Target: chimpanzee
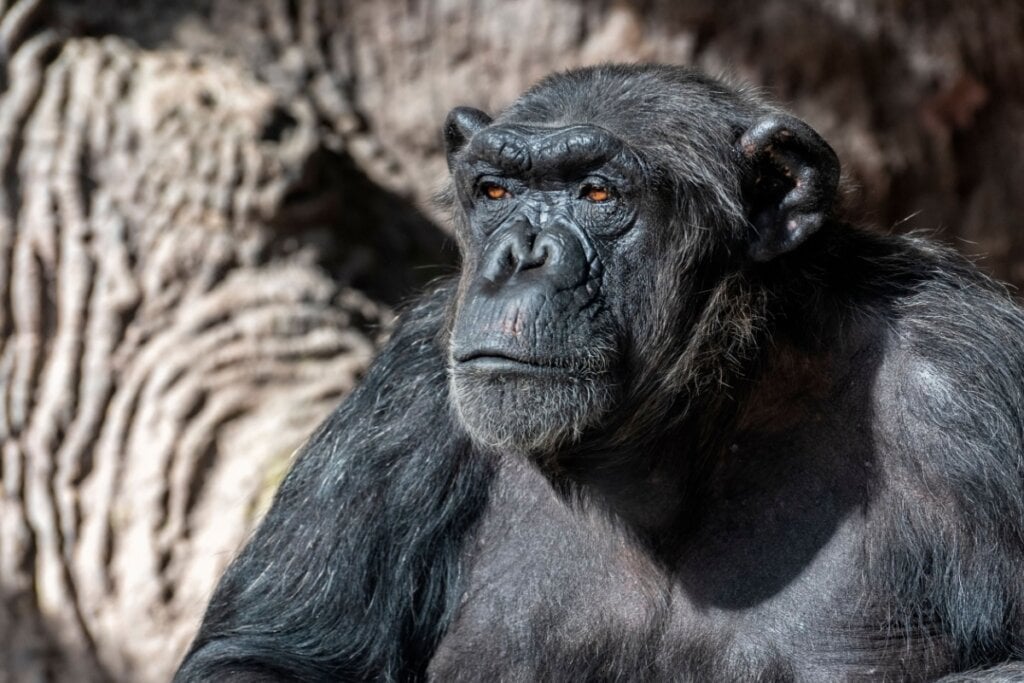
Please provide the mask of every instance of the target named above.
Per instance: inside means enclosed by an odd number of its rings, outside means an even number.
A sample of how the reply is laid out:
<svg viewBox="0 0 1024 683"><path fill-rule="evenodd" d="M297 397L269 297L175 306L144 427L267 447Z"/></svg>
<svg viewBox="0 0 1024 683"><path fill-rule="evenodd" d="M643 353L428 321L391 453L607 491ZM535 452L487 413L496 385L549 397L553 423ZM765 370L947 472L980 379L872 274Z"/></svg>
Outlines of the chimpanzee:
<svg viewBox="0 0 1024 683"><path fill-rule="evenodd" d="M441 283L408 309L362 384L307 442L259 529L221 580L177 680L699 681L1022 680L1024 668L1024 314L1000 288L951 251L921 238L878 234L851 224L839 199L838 157L812 128L753 93L678 67L604 65L549 76L494 119L476 109L456 108L444 123L455 233L464 260L459 278Z"/></svg>

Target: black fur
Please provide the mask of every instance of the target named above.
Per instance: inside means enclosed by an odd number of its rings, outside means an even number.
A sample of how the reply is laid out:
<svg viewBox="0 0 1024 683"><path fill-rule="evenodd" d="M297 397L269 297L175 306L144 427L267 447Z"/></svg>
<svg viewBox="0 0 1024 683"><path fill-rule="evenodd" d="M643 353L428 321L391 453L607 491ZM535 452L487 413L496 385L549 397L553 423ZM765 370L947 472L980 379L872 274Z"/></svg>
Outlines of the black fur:
<svg viewBox="0 0 1024 683"><path fill-rule="evenodd" d="M922 238L878 235L848 224L835 192L837 160L813 131L753 95L676 67L606 66L553 75L494 120L474 110L456 109L444 129L456 182L452 200L464 265L460 281L442 284L408 312L361 386L310 439L257 533L223 577L177 680L572 680L1016 680L1024 666L1024 312L963 258ZM513 212L530 203L579 201L517 185L509 204L481 208L470 169L494 149L529 171L538 144L578 125L589 153L630 154L620 196L628 227L559 226L564 243L535 263L543 230ZM465 348L493 343L488 306L515 306L527 323L508 349L539 352L545 372L518 378L465 373L459 364L476 360ZM597 297L551 296L536 288L584 255L590 260L578 285ZM570 337L574 324L587 326L588 336Z"/></svg>
<svg viewBox="0 0 1024 683"><path fill-rule="evenodd" d="M405 313L392 338L360 386L312 436L286 478L266 519L218 586L191 654L177 680L227 680L235 671L243 681L253 672L265 672L271 680L408 680L422 674L459 600L459 555L463 538L484 504L491 474L488 463L475 455L465 435L452 424L446 400L447 386L444 362L435 341L449 291L442 287Z"/></svg>

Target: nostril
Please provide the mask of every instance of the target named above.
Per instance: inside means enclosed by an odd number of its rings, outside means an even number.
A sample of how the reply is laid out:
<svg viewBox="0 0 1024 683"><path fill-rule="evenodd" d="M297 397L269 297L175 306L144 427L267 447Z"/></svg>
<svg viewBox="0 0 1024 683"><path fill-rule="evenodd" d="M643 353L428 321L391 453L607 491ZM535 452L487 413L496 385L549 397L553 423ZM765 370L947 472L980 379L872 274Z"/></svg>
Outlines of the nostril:
<svg viewBox="0 0 1024 683"><path fill-rule="evenodd" d="M551 267L557 265L561 259L561 244L557 237L543 233L535 242L531 251L531 260L530 267Z"/></svg>
<svg viewBox="0 0 1024 683"><path fill-rule="evenodd" d="M517 272L530 267L530 246L524 245L517 241L513 244L509 250L509 261L513 270Z"/></svg>
<svg viewBox="0 0 1024 683"><path fill-rule="evenodd" d="M536 246L533 248L520 259L519 266L520 271L544 266L549 257L549 247L545 245L543 246Z"/></svg>
<svg viewBox="0 0 1024 683"><path fill-rule="evenodd" d="M507 243L497 244L484 258L481 273L485 279L495 284L502 284L521 268L520 255L514 245Z"/></svg>

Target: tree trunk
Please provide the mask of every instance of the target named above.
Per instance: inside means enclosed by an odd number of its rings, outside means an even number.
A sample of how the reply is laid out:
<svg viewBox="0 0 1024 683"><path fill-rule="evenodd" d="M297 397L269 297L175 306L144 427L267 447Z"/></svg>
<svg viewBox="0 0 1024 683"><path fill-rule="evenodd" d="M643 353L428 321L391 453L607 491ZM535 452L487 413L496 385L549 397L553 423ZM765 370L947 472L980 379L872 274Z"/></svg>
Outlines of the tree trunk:
<svg viewBox="0 0 1024 683"><path fill-rule="evenodd" d="M359 377L394 306L428 278L450 269L456 254L444 241L446 217L433 201L446 173L437 130L448 108L460 103L495 111L550 70L605 60L653 60L692 64L716 74L724 70L767 89L831 139L845 164L848 202L883 229L929 229L984 259L982 266L1015 283L1024 283L1024 191L1024 10L1017 0L872 0L595 2L582 0L360 1L305 0L0 1L0 582L0 681L166 681L190 638L215 579L264 508L295 447Z"/></svg>

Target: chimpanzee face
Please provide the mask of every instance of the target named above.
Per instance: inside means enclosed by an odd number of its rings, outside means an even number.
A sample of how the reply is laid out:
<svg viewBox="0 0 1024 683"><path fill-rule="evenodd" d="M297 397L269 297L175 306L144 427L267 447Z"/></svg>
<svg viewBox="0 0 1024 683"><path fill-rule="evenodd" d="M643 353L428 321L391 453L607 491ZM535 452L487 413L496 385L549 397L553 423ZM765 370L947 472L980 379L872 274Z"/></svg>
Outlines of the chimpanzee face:
<svg viewBox="0 0 1024 683"><path fill-rule="evenodd" d="M743 312L722 315L717 307L729 286L740 287L750 273L772 268L775 259L797 248L826 222L836 193L840 167L833 151L806 123L721 90L703 79L671 69L652 69L639 78L631 71L610 67L587 77L570 75L545 81L519 99L495 121L479 110L457 107L446 119L444 134L457 205L456 233L464 261L449 336L449 371L452 401L462 424L477 442L546 456L597 426L622 440L647 427L650 416L664 412L698 387L703 347L712 348L716 337L732 339ZM724 345L715 353L727 356L734 352Z"/></svg>
<svg viewBox="0 0 1024 683"><path fill-rule="evenodd" d="M576 436L599 418L615 403L622 338L606 297L606 280L621 281L624 247L636 241L642 185L639 161L627 145L612 133L595 125L542 126L509 124L490 125L484 113L460 108L449 117L448 137L456 195L465 218L458 238L463 247L463 274L450 343L451 381L455 406L469 432L481 443L541 452Z"/></svg>

